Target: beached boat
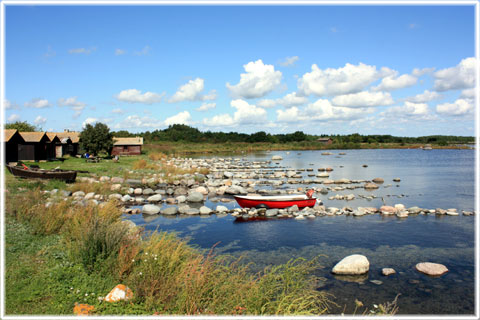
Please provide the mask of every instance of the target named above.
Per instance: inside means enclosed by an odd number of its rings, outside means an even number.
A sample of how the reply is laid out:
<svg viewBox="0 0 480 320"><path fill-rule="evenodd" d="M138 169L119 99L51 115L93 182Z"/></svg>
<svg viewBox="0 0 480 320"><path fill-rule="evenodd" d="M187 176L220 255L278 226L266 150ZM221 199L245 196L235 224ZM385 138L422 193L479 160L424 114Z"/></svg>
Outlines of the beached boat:
<svg viewBox="0 0 480 320"><path fill-rule="evenodd" d="M307 195L299 194L297 195L268 196L234 196L235 199L241 207L246 208L256 207L257 208L277 208L279 209L289 207L296 205L300 208L309 207L313 207L316 202L316 197L310 197Z"/></svg>
<svg viewBox="0 0 480 320"><path fill-rule="evenodd" d="M76 178L77 171L71 170L61 170L59 169L49 170L33 168L29 168L25 166L19 166L7 165L8 169L14 176L23 178L44 179L55 179L62 180L68 182L74 182Z"/></svg>

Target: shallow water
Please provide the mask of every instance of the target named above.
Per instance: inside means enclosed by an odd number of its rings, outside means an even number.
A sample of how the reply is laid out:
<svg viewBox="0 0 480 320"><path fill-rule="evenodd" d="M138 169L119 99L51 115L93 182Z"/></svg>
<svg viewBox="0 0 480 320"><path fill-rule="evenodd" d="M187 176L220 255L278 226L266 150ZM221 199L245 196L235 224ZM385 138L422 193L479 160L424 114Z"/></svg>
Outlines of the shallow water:
<svg viewBox="0 0 480 320"><path fill-rule="evenodd" d="M231 216L189 217L172 217L135 215L127 217L148 230L161 230L178 232L180 236L189 238L192 244L206 250L217 244L216 252L245 257L246 262L253 261L257 271L268 265L283 263L295 257L311 258L322 255L317 275L324 278L319 289L332 293L338 306L332 309L332 313L353 312L355 298L361 301L367 306L392 301L398 293L399 314L474 314L475 239L475 216L449 216L421 215L400 219L396 217L373 215L359 217L347 216L318 217L312 220L274 219L266 221L239 222ZM459 210L474 210L474 152L470 150L346 150L347 155L339 156L339 151L331 151L335 155L323 156L317 151L287 152L258 153L245 157L250 160L269 160L273 154L283 155L282 166L294 168L313 168L332 167L331 179L369 179L383 177L387 186L397 176L402 182L370 192L359 189L342 191L346 193L383 195L387 204L404 203L407 207L415 205L428 208L455 208ZM345 279L330 274L331 268L344 257L356 253L366 255L370 262L370 271L365 277ZM450 270L447 274L434 278L421 274L415 270L415 264L425 261L442 263ZM322 196L325 206L381 206L381 199L348 201L329 200ZM386 277L380 273L383 267L392 267L398 272L394 275ZM218 203L207 201L206 206L215 207ZM229 208L238 207L237 203L228 203ZM380 285L369 281L380 280ZM327 197L338 192L330 192Z"/></svg>

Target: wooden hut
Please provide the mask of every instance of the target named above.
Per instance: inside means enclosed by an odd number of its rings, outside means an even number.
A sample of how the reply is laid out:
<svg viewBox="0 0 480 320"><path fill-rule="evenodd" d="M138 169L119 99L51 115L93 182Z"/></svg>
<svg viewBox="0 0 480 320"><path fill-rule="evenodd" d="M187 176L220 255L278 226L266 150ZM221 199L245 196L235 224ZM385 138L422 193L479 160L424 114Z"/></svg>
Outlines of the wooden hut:
<svg viewBox="0 0 480 320"><path fill-rule="evenodd" d="M317 141L319 142L327 145L332 144L333 140L330 138L318 138Z"/></svg>
<svg viewBox="0 0 480 320"><path fill-rule="evenodd" d="M18 144L18 160L37 161L43 160L47 160L48 156L47 151L47 144L50 140L45 132L19 132L24 141Z"/></svg>
<svg viewBox="0 0 480 320"><path fill-rule="evenodd" d="M56 148L56 153L57 157L62 157L67 154L75 157L78 153L79 147L79 140L80 132L66 130L63 132L59 132L55 133L60 141Z"/></svg>
<svg viewBox="0 0 480 320"><path fill-rule="evenodd" d="M141 150L143 143L143 137L137 137L121 138L113 137L113 147L110 155L141 155Z"/></svg>
<svg viewBox="0 0 480 320"><path fill-rule="evenodd" d="M16 129L5 129L4 131L5 145L5 161L6 163L13 162L17 162L18 160L18 150L19 144L24 143L24 141L22 137Z"/></svg>
<svg viewBox="0 0 480 320"><path fill-rule="evenodd" d="M46 134L49 139L49 140L46 144L47 159L53 159L57 158L56 151L56 146L60 143L60 139L58 137L55 133L51 133L47 132Z"/></svg>

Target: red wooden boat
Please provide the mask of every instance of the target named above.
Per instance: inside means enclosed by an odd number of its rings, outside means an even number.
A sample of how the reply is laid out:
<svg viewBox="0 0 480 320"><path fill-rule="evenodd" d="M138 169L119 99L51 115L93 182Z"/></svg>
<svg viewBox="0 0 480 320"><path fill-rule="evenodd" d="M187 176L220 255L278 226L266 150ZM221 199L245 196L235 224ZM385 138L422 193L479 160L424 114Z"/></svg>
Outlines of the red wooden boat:
<svg viewBox="0 0 480 320"><path fill-rule="evenodd" d="M305 195L300 194L298 195L267 196L234 196L235 199L242 208L249 208L253 207L260 208L277 208L279 209L289 207L296 205L300 208L309 207L313 207L316 202L316 198L311 196L312 193Z"/></svg>

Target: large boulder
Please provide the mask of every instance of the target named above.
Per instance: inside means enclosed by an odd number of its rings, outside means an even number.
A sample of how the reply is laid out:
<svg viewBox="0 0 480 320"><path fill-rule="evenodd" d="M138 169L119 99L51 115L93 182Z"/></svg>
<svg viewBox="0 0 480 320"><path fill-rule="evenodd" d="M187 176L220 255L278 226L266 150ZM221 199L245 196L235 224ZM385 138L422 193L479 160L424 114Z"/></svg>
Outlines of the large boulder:
<svg viewBox="0 0 480 320"><path fill-rule="evenodd" d="M366 189L377 189L380 187L377 184L373 183L366 183L363 187Z"/></svg>
<svg viewBox="0 0 480 320"><path fill-rule="evenodd" d="M150 202L158 202L162 200L162 195L158 194L154 194L156 195L153 195L147 198L147 201Z"/></svg>
<svg viewBox="0 0 480 320"><path fill-rule="evenodd" d="M142 213L146 214L155 215L153 214L158 214L160 212L161 208L158 206L150 204L149 204L142 206Z"/></svg>
<svg viewBox="0 0 480 320"><path fill-rule="evenodd" d="M439 276L444 274L448 272L449 271L446 266L445 266L441 264L428 262L421 262L423 263L419 263L415 266L417 270L418 271L431 276Z"/></svg>
<svg viewBox="0 0 480 320"><path fill-rule="evenodd" d="M170 207L164 208L162 208L160 212L161 214L166 215L173 215L177 214L178 210L178 208L174 206Z"/></svg>
<svg viewBox="0 0 480 320"><path fill-rule="evenodd" d="M271 160L283 160L283 158L282 157L278 155L273 155L275 156L272 156Z"/></svg>
<svg viewBox="0 0 480 320"><path fill-rule="evenodd" d="M374 178L372 181L375 183L380 184L384 183L384 179L382 178Z"/></svg>
<svg viewBox="0 0 480 320"><path fill-rule="evenodd" d="M106 303L107 302L116 302L121 300L125 300L125 301L130 299L133 297L133 293L131 289L126 286L122 284L119 284L109 292L105 298Z"/></svg>
<svg viewBox="0 0 480 320"><path fill-rule="evenodd" d="M344 258L333 267L332 272L336 274L340 274L355 275L367 273L369 270L369 261L364 255L354 254Z"/></svg>
<svg viewBox="0 0 480 320"><path fill-rule="evenodd" d="M209 208L205 206L201 206L199 210L201 215L208 215L212 213L212 210Z"/></svg>

